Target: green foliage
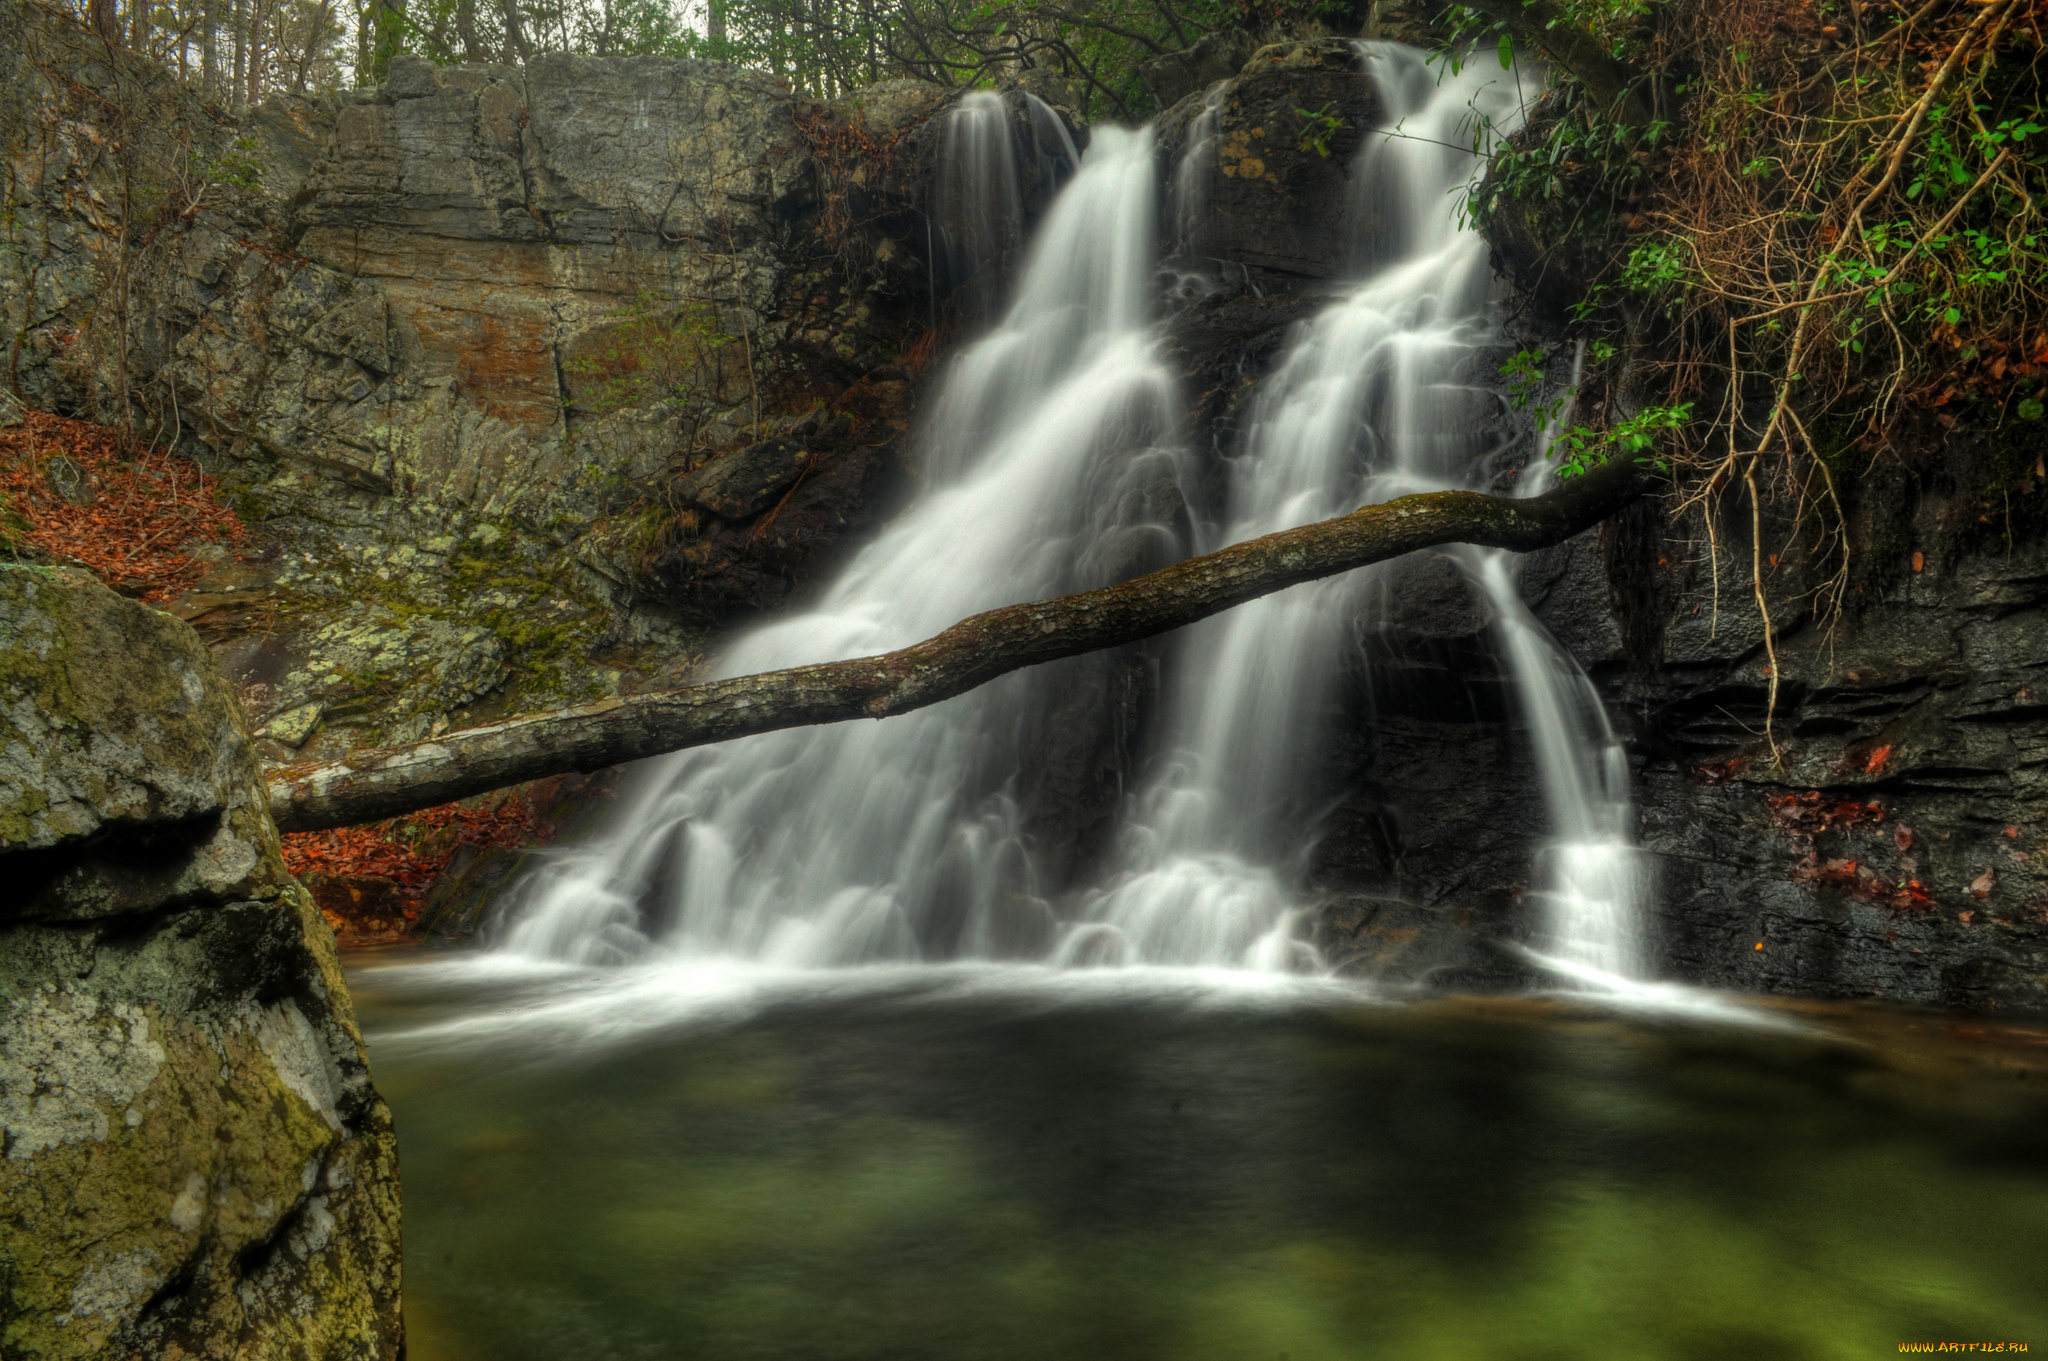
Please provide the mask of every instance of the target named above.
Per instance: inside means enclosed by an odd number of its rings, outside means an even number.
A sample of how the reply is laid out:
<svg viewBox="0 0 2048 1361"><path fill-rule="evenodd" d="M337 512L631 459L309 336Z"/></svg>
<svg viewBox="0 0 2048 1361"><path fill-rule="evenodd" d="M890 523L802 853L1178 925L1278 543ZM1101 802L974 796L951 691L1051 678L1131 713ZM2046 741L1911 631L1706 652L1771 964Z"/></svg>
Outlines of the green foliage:
<svg viewBox="0 0 2048 1361"><path fill-rule="evenodd" d="M602 56L635 55L706 57L708 41L691 20L696 8L660 0L610 0L599 6L575 0L522 0L479 6L475 0L410 0L398 18L403 50L442 63L521 59L522 54L562 50Z"/></svg>
<svg viewBox="0 0 2048 1361"><path fill-rule="evenodd" d="M1303 121L1297 149L1305 152L1313 152L1326 160L1331 154L1330 139L1350 126L1347 121L1335 111L1335 104L1327 103L1316 111L1297 107L1295 112Z"/></svg>
<svg viewBox="0 0 2048 1361"><path fill-rule="evenodd" d="M253 189L259 185L264 167L255 154L259 146L255 138L245 136L237 138L215 159L205 169L205 177L211 181L228 184L241 189Z"/></svg>
<svg viewBox="0 0 2048 1361"><path fill-rule="evenodd" d="M1606 462L1617 453L1660 471L1670 472L1670 460L1653 453L1661 436L1683 430L1691 423L1693 403L1647 406L1620 421L1601 428L1577 423L1554 433L1544 457L1557 459L1559 478L1572 478ZM1544 431L1556 423L1576 398L1575 392L1554 389L1547 377L1545 353L1538 348L1519 349L1501 368L1512 408L1529 412ZM1618 353L1613 345L1595 340L1586 352L1596 368L1612 360Z"/></svg>
<svg viewBox="0 0 2048 1361"><path fill-rule="evenodd" d="M1607 462L1617 451L1642 465L1669 473L1670 460L1651 454L1661 435L1684 430L1692 421L1693 402L1646 407L1603 430L1577 424L1562 431L1548 453L1559 460L1558 474L1561 479L1576 476Z"/></svg>
<svg viewBox="0 0 2048 1361"><path fill-rule="evenodd" d="M1319 20L1338 32L1357 31L1365 17L1363 0L509 0L483 5L474 0L371 0L364 19L363 72L381 72L391 50L406 50L439 61L519 61L539 52L572 51L606 55L671 55L719 60L783 75L801 93L830 98L882 79L908 77L946 86L984 86L1031 68L1051 68L1072 84L1094 118L1137 119L1157 111L1138 67L1158 55L1184 50L1218 29L1295 29Z"/></svg>
<svg viewBox="0 0 2048 1361"><path fill-rule="evenodd" d="M1563 200L1623 196L1644 183L1648 171L1639 153L1658 146L1669 133L1670 124L1659 120L1641 129L1591 114L1578 84L1562 77L1545 107L1546 116L1531 128L1535 134L1506 139L1486 116L1474 116L1471 133L1472 150L1492 157L1487 177L1465 197L1460 209L1469 225L1490 230L1499 211L1512 204L1545 204Z"/></svg>
<svg viewBox="0 0 2048 1361"><path fill-rule="evenodd" d="M576 403L587 415L604 416L624 411L693 406L713 398L717 355L740 338L721 329L715 307L698 301L675 302L644 291L605 326L602 346L565 359L563 370L579 379Z"/></svg>

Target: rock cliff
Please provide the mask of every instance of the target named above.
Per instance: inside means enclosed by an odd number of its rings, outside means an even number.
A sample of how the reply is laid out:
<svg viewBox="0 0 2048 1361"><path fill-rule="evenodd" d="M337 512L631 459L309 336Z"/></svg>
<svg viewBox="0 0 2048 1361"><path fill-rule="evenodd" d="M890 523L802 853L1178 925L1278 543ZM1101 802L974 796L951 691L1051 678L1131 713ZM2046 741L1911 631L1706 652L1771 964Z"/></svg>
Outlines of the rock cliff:
<svg viewBox="0 0 2048 1361"><path fill-rule="evenodd" d="M282 866L241 709L194 631L166 614L120 598L81 572L5 565L0 573L0 857L11 886L0 910L0 1187L0 1353L18 1358L323 1357L386 1361L401 1351L398 1177L390 1114L372 1087L329 928Z"/></svg>
<svg viewBox="0 0 2048 1361"><path fill-rule="evenodd" d="M258 545L172 606L206 635L251 709L265 757L317 756L616 691L693 664L709 629L781 603L880 511L903 469L899 446L949 301L930 290L931 173L947 92L883 87L836 107L795 99L776 78L705 62L548 56L521 70L397 60L381 89L314 100L279 98L239 115L205 106L165 74L21 0L0 1L0 117L9 171L0 282L10 377L33 405L114 419L139 410L145 434L178 445L227 484ZM705 464L742 459L757 483L741 498L716 493L734 478ZM1071 96L1041 81L1035 90L1073 119ZM1029 186L1027 212L1043 206L1051 181Z"/></svg>
<svg viewBox="0 0 2048 1361"><path fill-rule="evenodd" d="M251 562L223 568L174 608L200 625L251 707L264 756L322 755L675 676L701 655L709 630L790 599L916 478L901 454L920 371L973 314L943 297L954 270L932 186L947 98L915 84L881 85L831 107L797 101L767 78L703 64L551 58L521 70L397 64L384 89L322 102L279 102L234 119L143 78L6 1L13 252L0 259L13 371L37 401L76 409L132 392L230 483L265 546ZM1709 570L1703 524L1655 505L1524 566L1524 591L1600 685L1633 752L1660 954L1676 975L1735 986L2005 1007L2048 1006L2035 749L2048 737L2034 699L2042 526L2034 453L1930 427L1919 459L1869 470L1852 490L1863 573L1838 628L1796 604L1816 582L1791 558L1765 585L1782 635L1777 762L1761 739L1762 638L1738 533ZM1519 717L1489 656L1488 621L1446 559L1410 565L1344 729L1316 774L1335 811L1312 865L1330 951L1363 970L1398 979L1499 977L1502 965L1474 940L1528 934L1527 867L1543 828ZM1160 118L1163 249L1174 277L1165 342L1193 401L1207 471L1148 492L1163 524L1203 519L1257 382L1316 299L1370 257L1373 224L1353 182L1353 151L1380 104L1346 41L1308 39L1263 47L1214 42L1152 70L1155 89L1186 96ZM1050 740L1028 795L1039 836L1080 875L1130 781L1150 703L1149 653L1138 648L1088 663L1088 713ZM1541 339L1584 260L1534 240L1541 223L1501 223L1502 303ZM1004 97L1029 165L1027 221L1061 178L1052 135L1019 89ZM124 137L167 173L152 215L114 208ZM1527 424L1478 402L1470 438L1526 452ZM1079 135L1071 97L1045 83L1030 91ZM1391 35L1418 36L1412 6L1373 8ZM124 298L130 325L106 326L107 297ZM148 118L108 121L111 94Z"/></svg>

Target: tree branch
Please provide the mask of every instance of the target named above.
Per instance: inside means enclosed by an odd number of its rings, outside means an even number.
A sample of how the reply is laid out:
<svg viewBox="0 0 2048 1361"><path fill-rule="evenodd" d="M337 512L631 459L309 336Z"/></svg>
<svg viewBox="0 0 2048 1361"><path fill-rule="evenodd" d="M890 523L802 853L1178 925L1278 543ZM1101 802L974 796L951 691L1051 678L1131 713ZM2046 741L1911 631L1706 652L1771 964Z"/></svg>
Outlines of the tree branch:
<svg viewBox="0 0 2048 1361"><path fill-rule="evenodd" d="M403 747L355 751L342 760L274 768L269 773L270 809L281 831L300 831L374 821L550 775L591 770L703 744L792 727L889 716L938 703L1017 669L1136 641L1178 628L1276 591L1421 549L1455 542L1525 551L1564 541L1647 492L1652 480L1630 463L1616 461L1537 498L1518 499L1458 491L1418 494L1236 545L1117 585L982 613L920 643L884 655L808 666L620 698L506 721Z"/></svg>
<svg viewBox="0 0 2048 1361"><path fill-rule="evenodd" d="M1553 0L1461 0L1466 7L1500 23L1515 38L1536 47L1582 83L1598 112L1634 128L1648 127L1655 116L1636 71L1613 56L1595 36L1584 29Z"/></svg>

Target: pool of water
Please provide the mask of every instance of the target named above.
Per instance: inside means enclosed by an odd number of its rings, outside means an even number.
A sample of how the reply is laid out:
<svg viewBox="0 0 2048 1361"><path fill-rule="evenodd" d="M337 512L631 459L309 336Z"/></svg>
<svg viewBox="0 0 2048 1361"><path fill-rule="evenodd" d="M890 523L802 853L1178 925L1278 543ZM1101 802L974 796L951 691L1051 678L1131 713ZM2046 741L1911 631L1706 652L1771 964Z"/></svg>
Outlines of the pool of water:
<svg viewBox="0 0 2048 1361"><path fill-rule="evenodd" d="M625 971L519 970L473 958L385 952L349 960L375 1073L398 1118L405 1193L406 1305L411 1361L807 1358L1318 1361L1323 1358L1865 1358L1927 1340L2048 1344L2048 1031L1857 1007L1755 1007L1673 994L1625 1003L1546 998L1384 1001L1345 983L1170 971L1073 972L971 967L788 974L695 965Z"/></svg>

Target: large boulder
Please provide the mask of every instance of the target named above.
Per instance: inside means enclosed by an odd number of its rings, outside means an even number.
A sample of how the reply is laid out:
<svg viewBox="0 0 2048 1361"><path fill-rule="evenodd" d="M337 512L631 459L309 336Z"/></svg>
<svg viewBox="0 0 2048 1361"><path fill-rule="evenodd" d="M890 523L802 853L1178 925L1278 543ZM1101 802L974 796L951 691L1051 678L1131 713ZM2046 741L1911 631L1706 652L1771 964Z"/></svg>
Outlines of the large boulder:
<svg viewBox="0 0 2048 1361"><path fill-rule="evenodd" d="M1211 261L1276 276L1279 287L1336 277L1355 263L1355 242L1374 236L1373 224L1361 218L1371 207L1353 188L1356 154L1365 132L1381 119L1381 103L1363 69L1356 43L1340 38L1270 44L1254 53L1239 73L1181 101L1159 120L1159 144L1174 168L1169 234L1173 253L1190 262Z"/></svg>
<svg viewBox="0 0 2048 1361"><path fill-rule="evenodd" d="M0 564L0 870L13 886L0 905L0 1204L0 1353L12 1358L394 1358L401 1348L397 1150L387 1108L373 1089L329 928L283 865L240 707L190 626L111 592L83 573Z"/></svg>

